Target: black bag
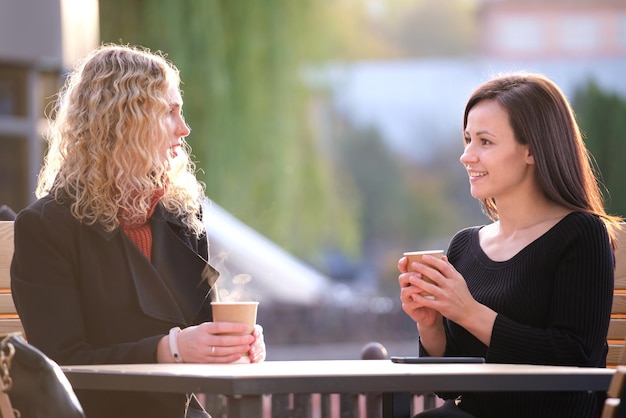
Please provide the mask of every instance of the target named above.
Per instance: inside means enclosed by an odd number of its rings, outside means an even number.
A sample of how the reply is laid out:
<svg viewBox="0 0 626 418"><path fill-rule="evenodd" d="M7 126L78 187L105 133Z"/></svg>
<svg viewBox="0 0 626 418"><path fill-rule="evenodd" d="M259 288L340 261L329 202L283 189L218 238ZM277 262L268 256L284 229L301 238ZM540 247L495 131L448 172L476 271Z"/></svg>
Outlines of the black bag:
<svg viewBox="0 0 626 418"><path fill-rule="evenodd" d="M0 402L2 418L85 418L83 410L68 380L58 365L35 347L25 342L20 333L12 333L3 336L0 346L0 372L1 384ZM9 412L11 407L13 414Z"/></svg>

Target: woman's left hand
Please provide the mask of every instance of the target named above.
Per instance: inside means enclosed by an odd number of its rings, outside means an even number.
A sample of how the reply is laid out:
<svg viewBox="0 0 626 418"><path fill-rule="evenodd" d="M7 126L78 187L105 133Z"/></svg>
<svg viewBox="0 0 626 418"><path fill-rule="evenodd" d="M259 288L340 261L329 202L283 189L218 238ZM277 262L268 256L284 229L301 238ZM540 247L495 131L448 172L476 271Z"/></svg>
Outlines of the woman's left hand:
<svg viewBox="0 0 626 418"><path fill-rule="evenodd" d="M266 357L266 347L264 341L264 337L263 330L262 326L257 324L254 329L252 334L255 338L254 342L251 345L249 355L251 363L258 363L264 361Z"/></svg>

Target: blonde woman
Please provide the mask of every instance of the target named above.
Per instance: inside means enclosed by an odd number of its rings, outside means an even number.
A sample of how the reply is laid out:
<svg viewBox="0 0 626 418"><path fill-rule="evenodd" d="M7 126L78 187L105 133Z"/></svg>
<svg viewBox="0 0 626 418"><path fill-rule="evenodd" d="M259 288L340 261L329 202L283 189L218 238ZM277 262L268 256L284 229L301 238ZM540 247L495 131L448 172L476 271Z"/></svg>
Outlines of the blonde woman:
<svg viewBox="0 0 626 418"><path fill-rule="evenodd" d="M153 362L227 363L239 360L249 350L252 363L266 358L262 330L259 326L252 335L236 336L221 335L245 330L244 324L212 322L210 305L212 284L217 273L208 263L208 241L202 221L203 188L196 179L184 139L190 132L182 114L182 102L178 69L159 54L131 46L104 45L87 56L69 76L58 98L55 118L51 122L49 150L39 179L36 202L19 213L15 222L15 252L11 269L13 294L28 340L60 364L148 363ZM126 392L76 391L88 418L107 417L183 417L191 396Z"/></svg>

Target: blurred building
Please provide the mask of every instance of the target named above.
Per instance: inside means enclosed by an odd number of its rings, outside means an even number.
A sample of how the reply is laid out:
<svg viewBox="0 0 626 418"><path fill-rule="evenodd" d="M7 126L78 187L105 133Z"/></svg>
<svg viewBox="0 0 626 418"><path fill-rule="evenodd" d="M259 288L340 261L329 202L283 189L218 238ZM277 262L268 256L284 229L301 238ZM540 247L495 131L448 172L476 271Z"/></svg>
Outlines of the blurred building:
<svg viewBox="0 0 626 418"><path fill-rule="evenodd" d="M17 212L34 200L34 191L45 148L41 133L45 128L44 112L49 110L49 104L58 90L64 70L72 66L76 58L98 44L98 0L0 0L0 205L5 204Z"/></svg>
<svg viewBox="0 0 626 418"><path fill-rule="evenodd" d="M499 59L538 60L571 59L622 58L626 57L626 0L481 0L478 17L481 34L480 44L482 54Z"/></svg>
<svg viewBox="0 0 626 418"><path fill-rule="evenodd" d="M626 97L626 0L477 0L477 13L471 18L476 19L480 48L472 57L448 57L406 60L357 62L334 66L328 73L334 90L333 101L334 111L356 128L376 128L393 152L405 156L406 150L427 144L412 155L411 159L418 161L429 161L435 148L427 143L436 137L438 141L460 141L461 118L466 100L476 86L499 73L514 71L525 71L542 73L554 80L570 99L591 80L603 90Z"/></svg>

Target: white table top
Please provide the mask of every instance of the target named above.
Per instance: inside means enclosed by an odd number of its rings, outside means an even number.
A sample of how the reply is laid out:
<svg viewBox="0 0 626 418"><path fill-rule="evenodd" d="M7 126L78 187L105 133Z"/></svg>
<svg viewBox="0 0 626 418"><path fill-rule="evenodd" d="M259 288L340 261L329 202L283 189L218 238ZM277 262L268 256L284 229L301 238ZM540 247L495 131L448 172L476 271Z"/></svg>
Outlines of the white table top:
<svg viewBox="0 0 626 418"><path fill-rule="evenodd" d="M396 364L388 360L329 360L325 361L268 361L257 364L147 364L63 366L63 370L75 389L127 390L144 391L218 393L226 395L251 395L276 393L339 393L455 391L606 391L614 372L612 369L500 364Z"/></svg>

